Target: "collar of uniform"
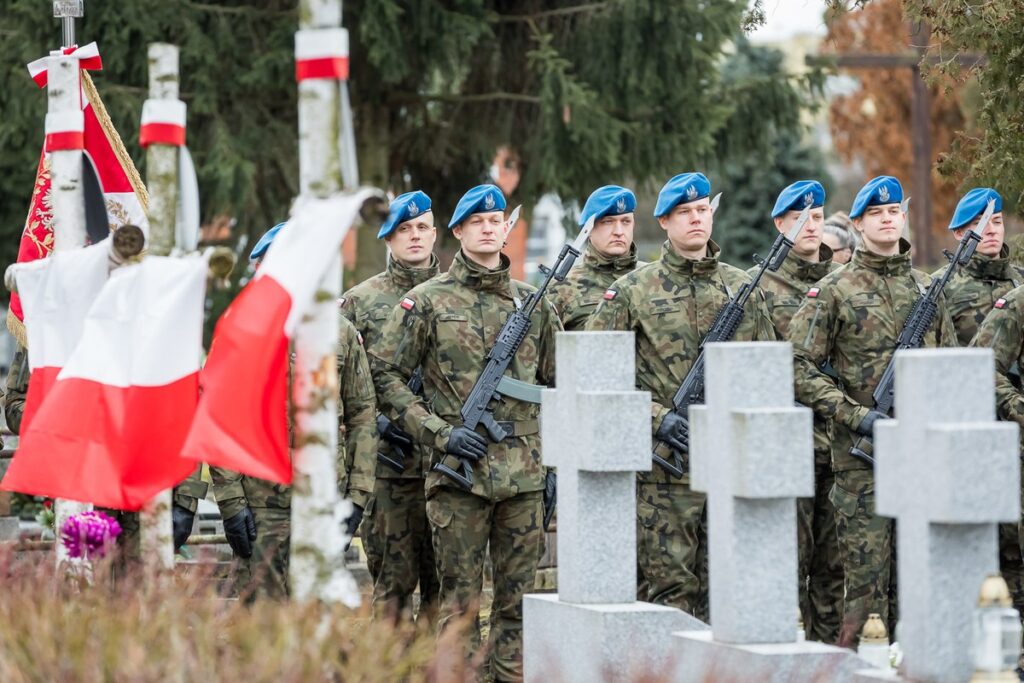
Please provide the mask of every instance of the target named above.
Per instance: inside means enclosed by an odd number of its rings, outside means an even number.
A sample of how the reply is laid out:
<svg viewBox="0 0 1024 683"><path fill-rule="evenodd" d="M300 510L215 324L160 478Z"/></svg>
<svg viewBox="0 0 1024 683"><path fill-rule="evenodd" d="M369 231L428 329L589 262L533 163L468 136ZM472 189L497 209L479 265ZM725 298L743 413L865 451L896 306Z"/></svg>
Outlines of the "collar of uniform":
<svg viewBox="0 0 1024 683"><path fill-rule="evenodd" d="M1013 279L1010 270L1010 263L1009 259L1010 251L1009 246L1004 243L998 256L994 258L976 252L963 268L968 275L978 279Z"/></svg>
<svg viewBox="0 0 1024 683"><path fill-rule="evenodd" d="M389 258L387 268L388 277L392 280L399 289L403 289L407 291L433 277L439 273L439 261L437 256L432 253L429 265L424 268L412 268L393 258Z"/></svg>
<svg viewBox="0 0 1024 683"><path fill-rule="evenodd" d="M816 282L829 273L832 263L832 251L826 244L821 244L819 250L819 261L814 263L801 258L791 252L784 261L780 269L781 273L788 279L793 279L804 282Z"/></svg>
<svg viewBox="0 0 1024 683"><path fill-rule="evenodd" d="M448 272L456 281L472 289L505 293L510 293L510 260L504 253L500 254L500 264L498 268L492 270L486 268L469 258L460 250L453 260Z"/></svg>
<svg viewBox="0 0 1024 683"><path fill-rule="evenodd" d="M596 270L606 270L623 274L630 272L635 269L637 261L637 248L635 243L632 243L628 252L620 256L611 257L600 254L589 242L584 254L584 264Z"/></svg>
<svg viewBox="0 0 1024 683"><path fill-rule="evenodd" d="M892 256L882 256L869 251L863 247L857 247L851 260L856 266L871 270L883 275L899 275L910 271L911 267L910 251L911 245L906 239L901 238L899 242L899 252Z"/></svg>
<svg viewBox="0 0 1024 683"><path fill-rule="evenodd" d="M696 260L683 257L676 253L670 242L666 240L662 247L662 261L672 270L681 274L695 276L708 275L717 271L719 261L718 256L721 250L713 240L707 242L707 254L704 258Z"/></svg>

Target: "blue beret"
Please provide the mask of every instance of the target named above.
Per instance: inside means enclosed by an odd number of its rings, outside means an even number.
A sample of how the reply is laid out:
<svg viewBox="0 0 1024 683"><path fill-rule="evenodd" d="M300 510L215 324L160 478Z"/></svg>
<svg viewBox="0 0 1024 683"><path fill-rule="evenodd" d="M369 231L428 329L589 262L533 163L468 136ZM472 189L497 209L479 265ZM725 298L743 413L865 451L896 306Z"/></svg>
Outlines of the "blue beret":
<svg viewBox="0 0 1024 683"><path fill-rule="evenodd" d="M859 218L868 206L884 205L903 202L903 189L900 183L894 176L878 176L870 181L859 191L854 200L849 215L851 219Z"/></svg>
<svg viewBox="0 0 1024 683"><path fill-rule="evenodd" d="M378 239L384 238L389 234L400 224L406 221L417 217L430 210L432 205L430 197L420 190L404 193L395 198L390 204L388 218L382 225L377 235Z"/></svg>
<svg viewBox="0 0 1024 683"><path fill-rule="evenodd" d="M263 257L271 245L276 236L286 224L285 221L274 226L265 233L258 241L251 252L249 257L250 261L255 261Z"/></svg>
<svg viewBox="0 0 1024 683"><path fill-rule="evenodd" d="M823 207L826 197L824 188L818 181L810 180L801 180L793 183L784 189L779 195L771 214L772 218L778 217L792 210L802 211L807 206L814 208Z"/></svg>
<svg viewBox="0 0 1024 683"><path fill-rule="evenodd" d="M635 211L636 207L636 199L634 194L631 190L615 185L606 185L594 191L589 197L584 206L579 219L579 225L583 226L593 215L595 221L607 216L621 215Z"/></svg>
<svg viewBox="0 0 1024 683"><path fill-rule="evenodd" d="M994 198L995 202L994 212L1002 212L1002 199L998 192L991 188L975 188L966 193L959 202L949 225L950 231L968 225L981 215L985 210L989 201Z"/></svg>
<svg viewBox="0 0 1024 683"><path fill-rule="evenodd" d="M498 187L492 184L484 184L473 188L464 194L457 205L448 225L449 229L460 223L472 214L485 212L502 211L506 208L506 201L504 195Z"/></svg>
<svg viewBox="0 0 1024 683"><path fill-rule="evenodd" d="M655 218L665 215L680 203L689 203L710 196L712 186L706 176L698 172L679 174L670 179L660 191L654 213Z"/></svg>

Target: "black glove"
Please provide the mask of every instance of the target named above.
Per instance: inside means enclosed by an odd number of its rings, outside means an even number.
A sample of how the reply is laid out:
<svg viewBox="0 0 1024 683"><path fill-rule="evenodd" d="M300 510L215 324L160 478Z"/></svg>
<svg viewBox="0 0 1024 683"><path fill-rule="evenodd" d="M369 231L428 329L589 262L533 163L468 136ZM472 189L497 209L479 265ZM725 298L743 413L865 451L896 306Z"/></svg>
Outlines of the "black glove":
<svg viewBox="0 0 1024 683"><path fill-rule="evenodd" d="M855 431L860 435L869 438L873 438L873 426L876 421L880 419L887 419L887 415L875 410L870 410L857 427Z"/></svg>
<svg viewBox="0 0 1024 683"><path fill-rule="evenodd" d="M234 553L243 558L251 558L253 549L252 544L257 536L256 524L251 509L247 506L229 519L224 520L224 529L227 540Z"/></svg>
<svg viewBox="0 0 1024 683"><path fill-rule="evenodd" d="M557 478L555 470L548 470L545 477L543 497L543 507L544 513L543 524L545 531L548 529L556 507L557 497Z"/></svg>
<svg viewBox="0 0 1024 683"><path fill-rule="evenodd" d="M487 440L476 432L464 426L458 426L452 430L445 448L445 452L471 461L478 461L487 454Z"/></svg>
<svg viewBox="0 0 1024 683"><path fill-rule="evenodd" d="M348 539L344 548L346 552L351 545L352 540L363 518L364 512L364 508L353 503L353 508L351 513L345 522L345 529Z"/></svg>
<svg viewBox="0 0 1024 683"><path fill-rule="evenodd" d="M173 504L171 512L172 516L173 543L175 551L186 543L192 531L195 517L195 513L177 504Z"/></svg>
<svg viewBox="0 0 1024 683"><path fill-rule="evenodd" d="M413 446L411 437L398 427L390 420L382 414L378 414L376 421L378 434L383 440L405 451Z"/></svg>
<svg viewBox="0 0 1024 683"><path fill-rule="evenodd" d="M669 412L665 416L659 428L656 433L656 438L665 443L677 451L688 451L688 420L685 418L673 412Z"/></svg>

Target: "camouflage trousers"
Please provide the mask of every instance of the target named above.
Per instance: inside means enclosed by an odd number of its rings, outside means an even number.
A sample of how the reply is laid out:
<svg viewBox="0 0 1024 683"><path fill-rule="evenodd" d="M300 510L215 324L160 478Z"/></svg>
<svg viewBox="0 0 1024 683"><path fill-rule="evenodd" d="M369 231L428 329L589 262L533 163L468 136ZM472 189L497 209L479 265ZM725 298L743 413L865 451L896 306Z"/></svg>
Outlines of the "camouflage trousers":
<svg viewBox="0 0 1024 683"><path fill-rule="evenodd" d="M96 510L103 512L117 520L122 530L116 541L117 555L114 560L111 570L115 580L124 578L132 569L141 566L141 533L139 513L113 509L97 507Z"/></svg>
<svg viewBox="0 0 1024 683"><path fill-rule="evenodd" d="M236 591L241 598L248 602L266 598L277 600L287 599L289 595L289 585L288 574L290 550L290 508L268 507L251 507L256 524L257 536L253 544L252 556L248 559L236 558L235 579Z"/></svg>
<svg viewBox="0 0 1024 683"><path fill-rule="evenodd" d="M1007 583L1014 607L1024 618L1024 560L1022 560L1022 549L1024 549L1024 533L1020 524L1004 523L998 526L999 552L999 562L1000 572Z"/></svg>
<svg viewBox="0 0 1024 683"><path fill-rule="evenodd" d="M843 624L840 639L843 644L855 642L869 614L878 612L892 637L898 617L896 570L895 525L893 520L876 515L873 470L860 469L836 472L830 498L836 510L837 529L844 574L844 587Z"/></svg>
<svg viewBox="0 0 1024 683"><path fill-rule="evenodd" d="M395 479L376 477L374 495L368 505L360 531L373 584L373 609L375 614L399 616L412 613L412 597L418 583L420 592L420 615L430 611L435 607L439 583L429 525L427 520L424 481L420 479Z"/></svg>
<svg viewBox="0 0 1024 683"><path fill-rule="evenodd" d="M707 521L704 494L691 490L688 478L684 478L680 484L650 483L638 482L637 505L638 525L637 529L638 547L638 600L679 608L706 622L708 617Z"/></svg>
<svg viewBox="0 0 1024 683"><path fill-rule="evenodd" d="M490 671L497 681L520 681L523 676L522 647L522 602L524 593L533 588L544 541L542 525L542 495L540 491L523 493L502 501L492 501L446 486L432 492L426 504L440 581L438 626L443 629L448 622L465 614L471 614L476 622L469 636L469 655L480 646L479 608L485 558L489 545L493 576L493 596L488 647Z"/></svg>
<svg viewBox="0 0 1024 683"><path fill-rule="evenodd" d="M835 509L829 497L834 483L830 454L827 450L823 455L815 452L815 498L800 499L797 506L798 532L800 608L808 639L828 643L838 643L842 621L843 593L843 567L838 538Z"/></svg>

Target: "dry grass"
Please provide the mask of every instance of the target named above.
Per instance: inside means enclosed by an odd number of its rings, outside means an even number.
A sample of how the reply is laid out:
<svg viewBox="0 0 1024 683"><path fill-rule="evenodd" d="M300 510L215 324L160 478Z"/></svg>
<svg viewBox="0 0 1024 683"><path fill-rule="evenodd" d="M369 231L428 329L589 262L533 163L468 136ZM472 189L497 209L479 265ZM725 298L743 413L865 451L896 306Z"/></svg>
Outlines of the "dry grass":
<svg viewBox="0 0 1024 683"><path fill-rule="evenodd" d="M307 681L474 681L475 675L461 654L457 629L449 629L438 640L427 627L372 621L366 608L356 612L339 607L263 602L250 607L217 596L207 576L161 577L148 581L133 573L111 582L111 559L96 567L93 583L67 579L52 568L50 554L32 553L17 557L0 552L0 681L7 683L63 681L145 682L168 681L249 683Z"/></svg>

